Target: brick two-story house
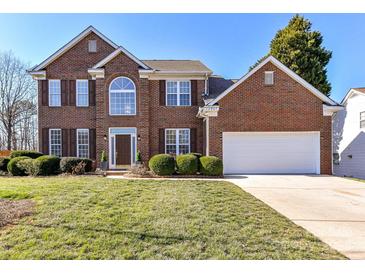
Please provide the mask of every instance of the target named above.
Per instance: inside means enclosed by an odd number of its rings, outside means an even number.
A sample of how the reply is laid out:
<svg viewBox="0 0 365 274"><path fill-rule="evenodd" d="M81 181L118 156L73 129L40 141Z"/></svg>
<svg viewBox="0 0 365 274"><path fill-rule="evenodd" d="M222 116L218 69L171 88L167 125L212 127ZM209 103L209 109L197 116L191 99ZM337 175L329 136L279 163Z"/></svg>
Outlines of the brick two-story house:
<svg viewBox="0 0 365 274"><path fill-rule="evenodd" d="M325 96L274 58L268 57L238 81L227 80L212 75L212 71L199 61L187 60L140 60L122 47L116 44L92 27L88 28L40 64L28 71L38 82L39 143L41 152L62 156L89 157L98 161L103 150L108 154L110 169L125 168L135 163L137 150L141 152L142 160L146 161L153 155L159 153L179 154L193 152L223 157L225 173L313 173L332 174L331 127L331 115L342 107Z"/></svg>

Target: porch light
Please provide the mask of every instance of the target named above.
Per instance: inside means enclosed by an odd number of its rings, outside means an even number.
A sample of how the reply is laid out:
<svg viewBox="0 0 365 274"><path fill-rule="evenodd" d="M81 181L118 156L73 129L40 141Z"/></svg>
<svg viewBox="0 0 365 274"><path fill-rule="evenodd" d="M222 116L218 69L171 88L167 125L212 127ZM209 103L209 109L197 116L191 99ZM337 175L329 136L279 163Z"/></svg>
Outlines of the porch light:
<svg viewBox="0 0 365 274"><path fill-rule="evenodd" d="M103 137L104 141L107 141L107 135L104 135Z"/></svg>
<svg viewBox="0 0 365 274"><path fill-rule="evenodd" d="M138 135L137 138L138 141L142 140L141 139L140 135Z"/></svg>

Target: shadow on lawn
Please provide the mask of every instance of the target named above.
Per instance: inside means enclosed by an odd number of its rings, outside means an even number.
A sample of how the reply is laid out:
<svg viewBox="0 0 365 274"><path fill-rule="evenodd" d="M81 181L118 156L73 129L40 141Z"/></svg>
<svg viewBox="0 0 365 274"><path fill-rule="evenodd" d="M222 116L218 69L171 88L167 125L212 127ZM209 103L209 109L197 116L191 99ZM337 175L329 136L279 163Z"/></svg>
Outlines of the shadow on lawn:
<svg viewBox="0 0 365 274"><path fill-rule="evenodd" d="M175 243L188 240L195 240L199 238L195 237L174 236L170 236L161 235L146 233L131 231L112 230L99 228L95 228L91 229L91 228L84 227L81 229L87 231L91 232L108 233L112 235L130 235L142 240L150 238L151 239L159 239L171 241ZM75 230L75 228L67 225L46 225L28 224L24 224L31 226L39 228L62 228L70 231Z"/></svg>

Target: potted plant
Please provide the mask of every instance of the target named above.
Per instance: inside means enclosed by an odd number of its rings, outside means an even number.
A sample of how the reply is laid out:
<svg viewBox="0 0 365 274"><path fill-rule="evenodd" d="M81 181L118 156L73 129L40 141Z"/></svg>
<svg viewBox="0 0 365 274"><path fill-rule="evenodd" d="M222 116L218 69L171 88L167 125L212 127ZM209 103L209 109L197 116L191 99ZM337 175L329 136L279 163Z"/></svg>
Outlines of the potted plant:
<svg viewBox="0 0 365 274"><path fill-rule="evenodd" d="M137 166L142 165L142 160L140 151L137 151L136 158L136 164Z"/></svg>
<svg viewBox="0 0 365 274"><path fill-rule="evenodd" d="M108 166L107 157L105 152L103 149L101 156L101 161L100 166L101 164L101 169L102 171L106 171Z"/></svg>

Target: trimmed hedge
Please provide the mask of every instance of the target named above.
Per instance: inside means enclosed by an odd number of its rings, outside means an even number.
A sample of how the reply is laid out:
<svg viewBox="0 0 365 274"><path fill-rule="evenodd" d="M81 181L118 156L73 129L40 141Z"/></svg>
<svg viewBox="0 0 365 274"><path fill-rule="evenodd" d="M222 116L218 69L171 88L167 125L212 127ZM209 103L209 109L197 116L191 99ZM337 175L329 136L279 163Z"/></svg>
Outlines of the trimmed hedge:
<svg viewBox="0 0 365 274"><path fill-rule="evenodd" d="M12 151L10 155L10 158L20 157L22 156L26 156L30 158L35 159L41 156L43 156L43 154L39 152L35 151L23 150L15 150L17 151Z"/></svg>
<svg viewBox="0 0 365 274"><path fill-rule="evenodd" d="M43 155L34 160L36 165L38 166L39 171L39 175L43 175L44 176L57 174L59 170L60 164L60 158L55 156Z"/></svg>
<svg viewBox="0 0 365 274"><path fill-rule="evenodd" d="M157 154L152 157L149 161L149 166L150 170L157 175L163 176L168 175L172 175L175 171L175 160L173 156L168 154Z"/></svg>
<svg viewBox="0 0 365 274"><path fill-rule="evenodd" d="M16 157L11 159L8 164L7 166L8 172L14 176L25 176L27 175L24 169L19 166L18 165L19 162L26 159L31 159L30 157L24 156L19 156L21 157Z"/></svg>
<svg viewBox="0 0 365 274"><path fill-rule="evenodd" d="M68 157L62 157L60 161L60 168L61 172L66 173L72 173L73 169L81 162L83 162L86 164L85 168L85 172L90 172L94 169L93 168L92 160L87 158Z"/></svg>
<svg viewBox="0 0 365 274"><path fill-rule="evenodd" d="M184 154L176 157L176 161L177 171L179 174L186 175L193 175L197 173L198 169L198 157L193 154Z"/></svg>
<svg viewBox="0 0 365 274"><path fill-rule="evenodd" d="M217 157L213 156L203 156L199 158L200 166L200 171L203 175L214 176L218 176L223 174L223 165L222 160Z"/></svg>
<svg viewBox="0 0 365 274"><path fill-rule="evenodd" d="M8 157L0 157L0 171L2 171L6 172L7 170L7 166L10 160L10 158Z"/></svg>

